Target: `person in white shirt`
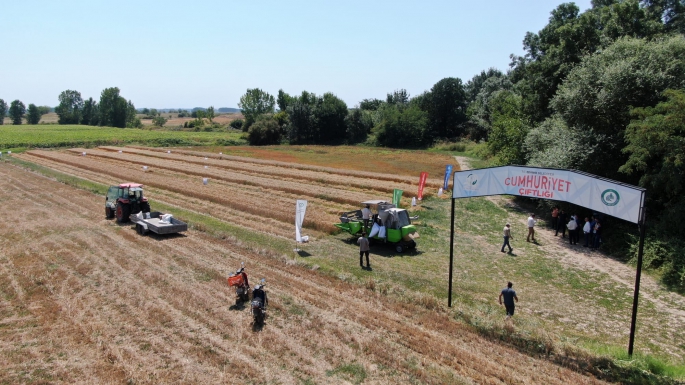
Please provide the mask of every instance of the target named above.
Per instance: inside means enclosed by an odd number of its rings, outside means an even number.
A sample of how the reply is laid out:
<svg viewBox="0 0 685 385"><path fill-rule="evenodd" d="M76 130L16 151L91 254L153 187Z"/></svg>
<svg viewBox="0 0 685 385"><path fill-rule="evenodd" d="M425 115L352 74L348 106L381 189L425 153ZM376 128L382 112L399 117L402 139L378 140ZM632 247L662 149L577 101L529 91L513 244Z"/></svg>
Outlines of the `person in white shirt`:
<svg viewBox="0 0 685 385"><path fill-rule="evenodd" d="M504 242L501 249L501 253L506 251L504 249L506 245L509 249L510 254L513 250L513 249L510 245L509 240L514 238L511 235L510 227L510 223L506 223L506 225L503 230L503 234Z"/></svg>
<svg viewBox="0 0 685 385"><path fill-rule="evenodd" d="M366 205L361 211L362 213L362 217L364 225L364 228L367 229L369 224L370 218L372 214L371 210L370 209L370 205Z"/></svg>
<svg viewBox="0 0 685 385"><path fill-rule="evenodd" d="M529 230L527 238L527 242L531 242L530 241L532 235L532 237L533 242L536 242L535 238L535 234L534 227L536 222L535 215L536 214L531 214L528 219L527 222L528 228Z"/></svg>
<svg viewBox="0 0 685 385"><path fill-rule="evenodd" d="M567 227L569 231L569 243L573 245L577 244L577 236L576 238L578 226L577 224L574 216L573 215L567 225Z"/></svg>
<svg viewBox="0 0 685 385"><path fill-rule="evenodd" d="M588 247L588 243L590 239L591 235L591 230L592 230L590 221L588 217L585 217L585 223L583 229L585 242L584 247Z"/></svg>

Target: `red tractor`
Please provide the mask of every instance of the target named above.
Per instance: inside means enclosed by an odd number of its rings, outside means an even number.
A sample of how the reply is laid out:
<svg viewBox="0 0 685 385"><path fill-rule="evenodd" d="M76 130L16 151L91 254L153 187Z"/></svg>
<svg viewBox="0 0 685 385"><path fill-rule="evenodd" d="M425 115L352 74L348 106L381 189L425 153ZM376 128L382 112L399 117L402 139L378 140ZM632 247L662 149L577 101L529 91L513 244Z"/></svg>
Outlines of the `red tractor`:
<svg viewBox="0 0 685 385"><path fill-rule="evenodd" d="M123 183L117 186L111 186L107 193L105 207L106 217L110 219L116 216L117 222L124 223L128 221L131 214L141 212L146 213L150 213L150 205L147 199L143 195L143 185L134 183Z"/></svg>

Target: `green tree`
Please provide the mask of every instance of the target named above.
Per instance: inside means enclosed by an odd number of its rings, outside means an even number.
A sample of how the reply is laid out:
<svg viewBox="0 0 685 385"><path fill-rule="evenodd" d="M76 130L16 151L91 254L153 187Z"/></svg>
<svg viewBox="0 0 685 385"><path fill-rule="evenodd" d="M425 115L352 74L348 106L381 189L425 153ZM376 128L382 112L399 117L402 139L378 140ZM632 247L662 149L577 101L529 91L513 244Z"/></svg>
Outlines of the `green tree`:
<svg viewBox="0 0 685 385"><path fill-rule="evenodd" d="M79 124L81 121L81 115L83 107L83 101L80 92L73 90L66 90L61 92L58 98L59 100L59 104L55 110L59 117L58 124Z"/></svg>
<svg viewBox="0 0 685 385"><path fill-rule="evenodd" d="M215 110L213 106L211 106L207 108L206 113L206 118L209 119L210 123L211 121L212 123L215 116Z"/></svg>
<svg viewBox="0 0 685 385"><path fill-rule="evenodd" d="M476 75L470 80L466 84L464 87L468 103L474 102L481 91L483 87L485 82L489 79L493 77L501 77L505 75L499 70L495 68L490 68L486 71L481 71L481 73Z"/></svg>
<svg viewBox="0 0 685 385"><path fill-rule="evenodd" d="M582 63L573 70L558 91L551 104L552 108L561 115L569 127L586 131L590 130L594 133L588 146L599 146L592 157L588 156L581 168L585 171L636 184L638 180L626 179L626 174L618 174L618 168L627 162L627 155L621 151L626 146L624 134L625 129L630 122L630 109L638 107L653 107L663 100L663 92L667 89L680 89L685 87L685 37L681 35L650 41L644 39L624 38L620 39L600 53L585 58Z"/></svg>
<svg viewBox="0 0 685 385"><path fill-rule="evenodd" d="M350 144L365 142L373 126L373 122L368 112L369 111L364 111L359 108L354 109L349 111L346 120L346 126L347 130L346 135L346 141Z"/></svg>
<svg viewBox="0 0 685 385"><path fill-rule="evenodd" d="M99 104L99 125L104 126L117 127L122 128L126 127L127 104L125 99L119 95L120 91L118 87L111 87L102 91Z"/></svg>
<svg viewBox="0 0 685 385"><path fill-rule="evenodd" d="M232 121L231 121L229 125L231 127L238 130L241 130L244 124L244 121L241 119L236 119Z"/></svg>
<svg viewBox="0 0 685 385"><path fill-rule="evenodd" d="M416 148L425 146L432 140L429 130L429 118L427 113L414 105L405 108L401 108L393 104L389 104L381 110L383 117L381 123L375 128L376 140L379 145L389 147Z"/></svg>
<svg viewBox="0 0 685 385"><path fill-rule="evenodd" d="M153 117L153 118L159 115L159 113L157 109L153 108L151 109L150 109L146 115Z"/></svg>
<svg viewBox="0 0 685 385"><path fill-rule="evenodd" d="M316 139L316 123L313 111L314 109L311 104L298 100L289 106L287 110L290 122L288 129L288 139L291 144L305 144L314 143Z"/></svg>
<svg viewBox="0 0 685 385"><path fill-rule="evenodd" d="M431 89L428 101L428 110L430 123L430 127L433 138L454 139L463 136L466 119L466 104L467 106L466 94L461 80L457 78L444 78L436 83Z"/></svg>
<svg viewBox="0 0 685 385"><path fill-rule="evenodd" d="M12 121L13 125L22 125L22 118L26 111L26 107L22 102L18 100L14 100L11 104L9 110L9 116Z"/></svg>
<svg viewBox="0 0 685 385"><path fill-rule="evenodd" d="M152 120L153 125L158 127L162 127L166 124L167 120L167 119L162 116L155 116Z"/></svg>
<svg viewBox="0 0 685 385"><path fill-rule="evenodd" d="M269 114L258 116L256 123L249 127L248 136L248 140L251 145L266 145L279 144L281 140L281 128L276 120Z"/></svg>
<svg viewBox="0 0 685 385"><path fill-rule="evenodd" d="M129 100L126 104L125 119L125 127L130 128L140 128L143 126L141 120L137 115L137 111L133 103ZM126 99L122 98L124 101Z"/></svg>
<svg viewBox="0 0 685 385"><path fill-rule="evenodd" d="M8 106L6 102L2 99L0 99L0 125L3 125L4 123L4 119L6 115L8 110Z"/></svg>
<svg viewBox="0 0 685 385"><path fill-rule="evenodd" d="M84 102L82 113L82 117L81 124L94 126L98 125L99 121L99 113L98 104L92 97Z"/></svg>
<svg viewBox="0 0 685 385"><path fill-rule="evenodd" d="M479 81L478 87L479 91L469 105L467 109L468 122L466 124L466 132L472 140L478 140L487 139L491 129L490 101L497 92L503 90L512 90L513 86L508 76L500 73L500 75L494 75L487 78L481 82ZM471 85L475 88L475 80Z"/></svg>
<svg viewBox="0 0 685 385"><path fill-rule="evenodd" d="M285 92L281 89L280 88L276 99L278 107L280 111L286 111L288 106L292 104L297 98L290 95Z"/></svg>
<svg viewBox="0 0 685 385"><path fill-rule="evenodd" d="M346 103L333 94L329 92L320 97L315 104L314 114L317 136L316 143L321 144L331 144L340 143L345 140L346 132L346 119L348 112Z"/></svg>
<svg viewBox="0 0 685 385"><path fill-rule="evenodd" d="M510 91L501 91L491 100L492 120L492 127L488 142L488 147L492 154L496 156L497 163L501 165L509 165L513 164L524 165L526 160L524 148L524 142L528 133L529 129L522 115L521 108L521 97Z"/></svg>
<svg viewBox="0 0 685 385"><path fill-rule="evenodd" d="M274 97L258 88L248 89L246 93L241 97L238 105L242 110L242 112L245 118L245 125L244 130L249 128L256 120L256 118L260 115L274 112L275 101Z"/></svg>
<svg viewBox="0 0 685 385"><path fill-rule="evenodd" d="M388 93L386 99L387 104L396 105L401 107L406 106L409 102L410 96L406 89L395 90L393 93Z"/></svg>
<svg viewBox="0 0 685 385"><path fill-rule="evenodd" d="M360 102L359 108L362 110L374 111L378 110L380 106L384 103L386 103L382 100L378 99L365 99Z"/></svg>
<svg viewBox="0 0 685 385"><path fill-rule="evenodd" d="M49 113L52 109L51 107L47 106L37 106L38 110L41 116Z"/></svg>
<svg viewBox="0 0 685 385"><path fill-rule="evenodd" d="M40 112L38 108L35 104L31 103L28 107L27 112L26 119L27 117L27 124L29 124L34 125L39 123L41 116Z"/></svg>

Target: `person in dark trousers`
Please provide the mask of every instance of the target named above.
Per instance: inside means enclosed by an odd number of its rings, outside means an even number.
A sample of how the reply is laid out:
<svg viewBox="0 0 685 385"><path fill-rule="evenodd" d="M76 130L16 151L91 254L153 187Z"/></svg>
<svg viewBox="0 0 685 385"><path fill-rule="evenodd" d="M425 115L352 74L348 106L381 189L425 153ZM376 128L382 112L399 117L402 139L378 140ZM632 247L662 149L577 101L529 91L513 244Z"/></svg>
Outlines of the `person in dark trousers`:
<svg viewBox="0 0 685 385"><path fill-rule="evenodd" d="M512 239L510 225L511 224L507 223L506 224L503 230L503 234L504 242L501 249L501 252L505 252L504 247L505 249L505 246L509 248L509 252L512 252L513 250L509 243L509 240Z"/></svg>
<svg viewBox="0 0 685 385"><path fill-rule="evenodd" d="M531 214L529 218L527 220L528 231L527 242L530 242L531 235L534 243L536 242L535 237L535 232L534 227L537 221L535 218L535 214Z"/></svg>
<svg viewBox="0 0 685 385"><path fill-rule="evenodd" d="M593 215L590 219L590 227L589 241L589 246L591 249L595 249L594 248L595 226L597 222L595 217Z"/></svg>
<svg viewBox="0 0 685 385"><path fill-rule="evenodd" d="M518 302L518 297L517 299L516 293L512 288L513 285L512 282L508 282L507 287L502 290L499 296L499 302L501 306L503 303L503 296L504 298L504 303L506 311L507 316L505 317L508 319L514 315L515 307L515 303L514 301Z"/></svg>
<svg viewBox="0 0 685 385"><path fill-rule="evenodd" d="M558 218L558 225L556 229L555 236L558 236L559 231L563 232L562 233L562 238L565 238L566 228L566 224L567 226L568 219L567 215L564 210L560 210L560 212Z"/></svg>
<svg viewBox="0 0 685 385"><path fill-rule="evenodd" d="M554 206L551 213L552 219L551 223L552 225L552 231L556 230L558 226L558 220L559 208L556 206Z"/></svg>
<svg viewBox="0 0 685 385"><path fill-rule="evenodd" d="M594 249L598 249L600 245L601 241L602 226L599 219L597 219L596 222L594 229Z"/></svg>
<svg viewBox="0 0 685 385"><path fill-rule="evenodd" d="M370 250L369 241L367 237L366 236L366 232L362 232L362 234L360 238L358 238L357 242L360 246L360 252L359 250L360 260L360 267L364 268L363 263L363 256L366 255L366 258L367 268L370 268L369 255Z"/></svg>
<svg viewBox="0 0 685 385"><path fill-rule="evenodd" d="M574 216L577 226L576 232L575 236L576 236L574 244L580 242L580 234L583 226L583 222L580 217L576 214L574 214Z"/></svg>
<svg viewBox="0 0 685 385"><path fill-rule="evenodd" d="M569 244L573 245L578 243L576 241L577 227L577 223L574 216L572 216L567 225L567 227L569 231Z"/></svg>
<svg viewBox="0 0 685 385"><path fill-rule="evenodd" d="M584 247L588 247L589 245L588 243L590 239L591 235L592 227L591 229L590 221L588 217L585 217L585 223L583 227L583 230L585 242Z"/></svg>

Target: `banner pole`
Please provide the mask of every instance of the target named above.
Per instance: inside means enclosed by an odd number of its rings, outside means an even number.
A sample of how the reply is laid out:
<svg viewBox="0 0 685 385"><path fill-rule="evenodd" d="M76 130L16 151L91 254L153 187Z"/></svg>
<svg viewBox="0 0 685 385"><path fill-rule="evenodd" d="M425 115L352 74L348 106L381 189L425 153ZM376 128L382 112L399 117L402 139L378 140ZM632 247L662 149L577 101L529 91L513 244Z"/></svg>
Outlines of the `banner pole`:
<svg viewBox="0 0 685 385"><path fill-rule="evenodd" d="M449 273L448 296L448 307L452 307L452 289L453 267L453 256L454 234L455 207L455 198L452 198L451 209L451 224L450 247L450 256Z"/></svg>
<svg viewBox="0 0 685 385"><path fill-rule="evenodd" d="M638 302L640 283L641 272L643 260L643 253L645 234L645 210L644 206L641 210L641 216L639 226L640 230L640 234L637 265L632 313L632 317L630 331L628 353L632 358L634 343L634 337L636 325L636 321L638 306Z"/></svg>

